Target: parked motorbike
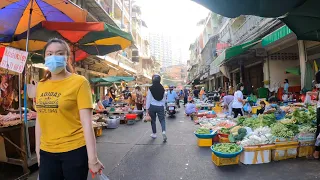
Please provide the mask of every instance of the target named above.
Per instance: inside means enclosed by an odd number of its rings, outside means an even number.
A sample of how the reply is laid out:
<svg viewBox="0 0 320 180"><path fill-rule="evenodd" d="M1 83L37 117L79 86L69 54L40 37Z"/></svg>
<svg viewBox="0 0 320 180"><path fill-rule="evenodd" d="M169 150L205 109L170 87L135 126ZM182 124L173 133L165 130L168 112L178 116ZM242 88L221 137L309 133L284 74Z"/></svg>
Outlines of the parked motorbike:
<svg viewBox="0 0 320 180"><path fill-rule="evenodd" d="M167 103L166 111L169 116L172 117L176 114L176 104L174 103Z"/></svg>

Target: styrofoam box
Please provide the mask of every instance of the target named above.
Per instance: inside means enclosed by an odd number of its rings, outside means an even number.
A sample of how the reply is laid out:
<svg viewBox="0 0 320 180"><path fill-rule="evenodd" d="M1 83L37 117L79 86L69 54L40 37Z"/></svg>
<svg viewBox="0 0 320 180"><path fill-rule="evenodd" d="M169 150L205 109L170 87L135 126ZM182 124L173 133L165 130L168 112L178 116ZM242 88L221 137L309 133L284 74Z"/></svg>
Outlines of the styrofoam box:
<svg viewBox="0 0 320 180"><path fill-rule="evenodd" d="M247 152L243 151L240 156L240 162L244 164L257 164L269 163L271 160L271 150L263 150L261 151L253 151ZM254 163L255 153L257 153L257 159L255 163ZM263 161L262 158L262 154L263 156Z"/></svg>

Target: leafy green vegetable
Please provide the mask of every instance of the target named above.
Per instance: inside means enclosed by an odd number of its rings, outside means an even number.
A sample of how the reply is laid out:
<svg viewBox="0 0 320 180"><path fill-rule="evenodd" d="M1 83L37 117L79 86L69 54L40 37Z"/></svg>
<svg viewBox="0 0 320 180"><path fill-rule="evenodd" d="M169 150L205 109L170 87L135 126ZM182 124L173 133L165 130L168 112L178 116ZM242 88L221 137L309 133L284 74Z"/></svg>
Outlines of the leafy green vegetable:
<svg viewBox="0 0 320 180"><path fill-rule="evenodd" d="M316 112L314 108L315 107L310 106L309 105L308 110L306 113L305 109L296 109L293 113L293 117L299 125L300 124L312 124L312 121L316 119Z"/></svg>
<svg viewBox="0 0 320 180"><path fill-rule="evenodd" d="M287 126L281 123L276 123L271 126L271 131L274 136L284 138L289 138L294 137L294 132L286 127Z"/></svg>
<svg viewBox="0 0 320 180"><path fill-rule="evenodd" d="M199 134L210 134L210 130L209 129L200 127L200 128L197 129L196 133Z"/></svg>
<svg viewBox="0 0 320 180"><path fill-rule="evenodd" d="M224 153L231 153L229 154L239 152L241 149L239 145L231 143L222 143L214 145L213 150Z"/></svg>
<svg viewBox="0 0 320 180"><path fill-rule="evenodd" d="M244 128L240 128L239 130L238 128L238 134L246 134L247 132L248 131Z"/></svg>
<svg viewBox="0 0 320 180"><path fill-rule="evenodd" d="M243 125L243 123L246 119L246 118L242 116L238 118L238 125Z"/></svg>
<svg viewBox="0 0 320 180"><path fill-rule="evenodd" d="M221 128L220 131L220 133L225 134L230 134L230 129L226 128Z"/></svg>
<svg viewBox="0 0 320 180"><path fill-rule="evenodd" d="M264 115L259 115L258 118L249 118L245 119L244 123L243 121L243 126L249 127L253 129L256 129L260 127L270 126L276 122L276 119L274 114L268 114Z"/></svg>

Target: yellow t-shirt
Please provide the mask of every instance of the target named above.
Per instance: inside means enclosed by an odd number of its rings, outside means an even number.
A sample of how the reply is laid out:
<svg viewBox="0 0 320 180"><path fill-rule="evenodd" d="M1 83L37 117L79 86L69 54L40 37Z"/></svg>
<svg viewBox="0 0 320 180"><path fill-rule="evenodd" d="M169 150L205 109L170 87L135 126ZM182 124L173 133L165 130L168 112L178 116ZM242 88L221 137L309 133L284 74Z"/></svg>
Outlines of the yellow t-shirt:
<svg viewBox="0 0 320 180"><path fill-rule="evenodd" d="M79 110L83 109L92 108L93 105L90 84L83 76L72 74L72 75L62 80L49 80L39 83L37 88L36 103L37 114L41 130L40 149L47 152L56 153L71 151L86 145L82 125L80 119Z"/></svg>

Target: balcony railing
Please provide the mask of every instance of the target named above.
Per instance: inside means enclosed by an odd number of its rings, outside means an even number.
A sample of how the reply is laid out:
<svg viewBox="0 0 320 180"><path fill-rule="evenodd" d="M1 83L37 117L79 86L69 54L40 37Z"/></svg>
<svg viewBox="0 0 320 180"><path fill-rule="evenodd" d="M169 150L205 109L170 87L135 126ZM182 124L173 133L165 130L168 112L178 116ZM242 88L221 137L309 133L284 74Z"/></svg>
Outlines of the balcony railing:
<svg viewBox="0 0 320 180"><path fill-rule="evenodd" d="M233 45L237 45L246 41L251 40L256 37L253 36L258 36L260 32L261 35L262 28L263 29L268 30L268 26L264 26L267 25L269 22L274 21L276 20L272 18L266 18L254 16L246 16L246 21L237 29L233 32L231 33L235 36L232 39L232 43Z"/></svg>

